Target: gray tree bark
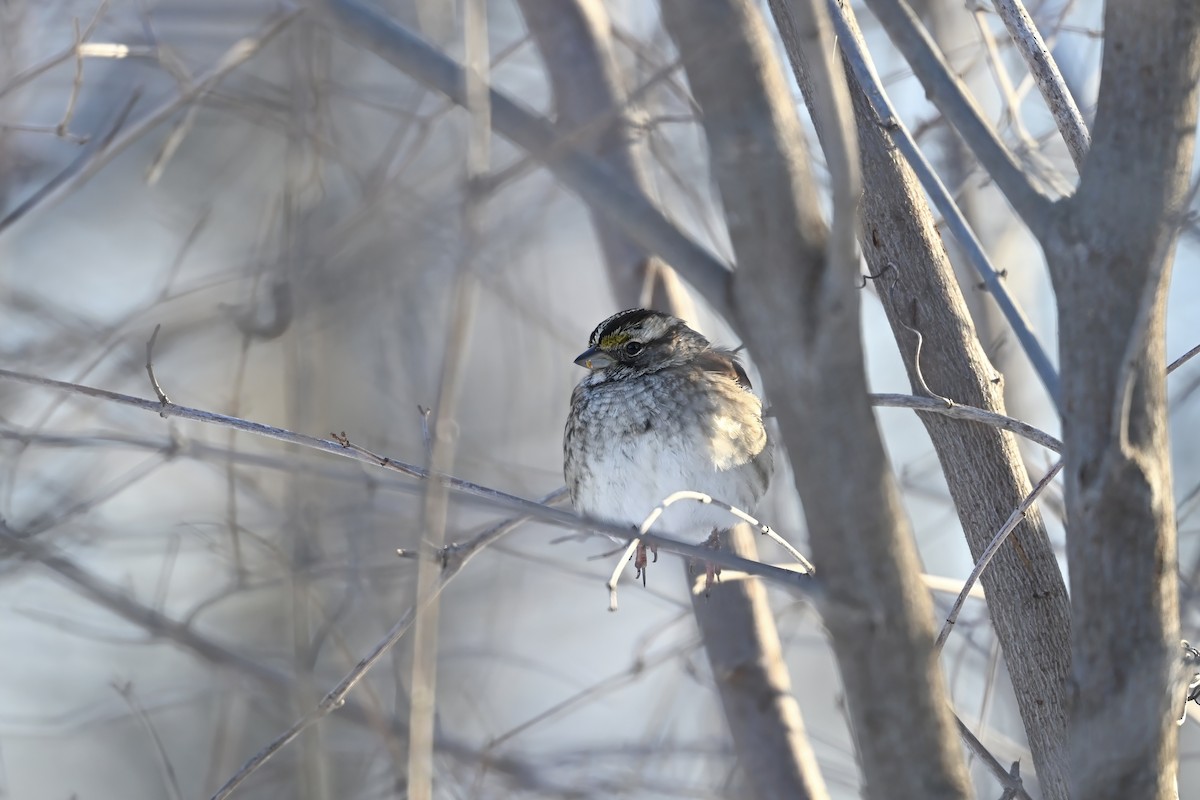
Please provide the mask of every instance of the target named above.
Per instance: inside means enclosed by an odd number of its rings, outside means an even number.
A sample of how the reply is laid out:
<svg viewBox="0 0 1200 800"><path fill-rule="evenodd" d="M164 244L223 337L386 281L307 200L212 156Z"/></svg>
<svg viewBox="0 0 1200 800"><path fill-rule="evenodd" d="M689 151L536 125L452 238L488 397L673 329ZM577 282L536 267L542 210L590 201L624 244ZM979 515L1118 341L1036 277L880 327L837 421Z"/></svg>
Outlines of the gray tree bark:
<svg viewBox="0 0 1200 800"><path fill-rule="evenodd" d="M712 172L719 187L738 264L732 288L733 319L756 357L792 460L817 563L830 595L823 613L839 663L869 797L962 798L970 793L940 670L932 653L932 607L920 580L914 544L868 399L862 352L855 261L826 263L828 232L822 220L806 147L787 87L758 7L749 0L662 0L663 20L679 49L694 94L702 110Z"/></svg>
<svg viewBox="0 0 1200 800"><path fill-rule="evenodd" d="M1072 796L1091 800L1175 797L1180 666L1175 523L1166 414L1164 339L1166 289L1193 156L1200 71L1200 6L1192 0L1107 3L1101 82L1092 144L1076 194L1058 204L1042 237L1055 287L1059 316L1068 547L1073 617L1073 707L1071 719Z"/></svg>
<svg viewBox="0 0 1200 800"><path fill-rule="evenodd" d="M731 732L743 780L758 800L819 800L828 796L792 687L765 587L759 579L751 578L714 584L708 595L692 593L692 605ZM721 534L721 546L746 558L757 558L756 533L743 524Z"/></svg>
<svg viewBox="0 0 1200 800"><path fill-rule="evenodd" d="M1002 378L991 365L979 341L925 197L913 173L882 130L857 82L847 73L856 117L865 189L861 205L861 243L882 304L904 358L914 393L930 391L958 402L1005 414ZM1070 665L1070 609L1065 584L1039 512L1033 507L982 575L993 625L1003 650L1045 798L1066 798L1067 778L1065 689ZM981 424L958 422L939 415L919 413L937 453L974 559L978 559L1003 523L1032 489L1013 434ZM806 54L795 29L785 0L770 0L799 83L815 118L819 115Z"/></svg>

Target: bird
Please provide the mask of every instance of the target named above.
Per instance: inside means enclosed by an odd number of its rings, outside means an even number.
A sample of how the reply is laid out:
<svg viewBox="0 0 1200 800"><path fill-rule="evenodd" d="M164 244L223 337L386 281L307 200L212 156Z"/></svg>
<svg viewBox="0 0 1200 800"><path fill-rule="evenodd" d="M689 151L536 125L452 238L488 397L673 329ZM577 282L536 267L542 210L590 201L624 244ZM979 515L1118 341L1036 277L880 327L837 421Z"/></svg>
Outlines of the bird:
<svg viewBox="0 0 1200 800"><path fill-rule="evenodd" d="M773 470L773 445L764 422L762 404L735 352L715 346L679 318L654 310L634 307L604 319L590 334L587 349L574 360L589 371L573 390L564 433L564 478L577 514L635 528L669 495L691 489L752 514L768 486ZM667 508L652 530L676 537L706 537L711 547L718 531L731 528L735 520L719 505L679 502ZM645 546L639 546L634 565L644 584L646 563ZM715 569L709 564L709 584Z"/></svg>

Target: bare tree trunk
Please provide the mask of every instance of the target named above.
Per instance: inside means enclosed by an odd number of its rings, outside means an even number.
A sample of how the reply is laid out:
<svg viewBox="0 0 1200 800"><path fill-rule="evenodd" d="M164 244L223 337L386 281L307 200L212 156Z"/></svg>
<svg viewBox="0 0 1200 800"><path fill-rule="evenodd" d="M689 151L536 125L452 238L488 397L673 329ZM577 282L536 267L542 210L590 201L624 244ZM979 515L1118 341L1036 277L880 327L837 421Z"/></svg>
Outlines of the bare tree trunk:
<svg viewBox="0 0 1200 800"><path fill-rule="evenodd" d="M824 617L840 667L869 797L962 798L970 793L941 674L932 652L932 608L921 582L914 545L868 399L862 354L855 263L826 263L827 228L821 218L806 147L784 78L759 11L751 0L663 0L663 18L680 51L691 87L702 109L713 174L719 186L737 261L732 297L737 323L760 365L794 467L811 537L814 556L830 593Z"/></svg>
<svg viewBox="0 0 1200 800"><path fill-rule="evenodd" d="M861 206L862 244L883 305L904 358L914 392L929 390L958 402L1004 414L1003 383L983 351L923 193L913 173L881 129L858 83L848 74L856 116L865 189ZM1070 664L1070 611L1066 588L1040 514L1033 507L982 576L993 624L1005 655L1045 798L1066 798L1067 781L1065 686ZM1032 489L1013 435L995 428L956 421L940 415L920 414L937 452L974 559L979 558L999 528ZM800 85L815 117L814 89L804 55L783 0L771 0Z"/></svg>
<svg viewBox="0 0 1200 800"><path fill-rule="evenodd" d="M827 797L791 686L765 590L755 578L715 586L711 598L693 596L693 607L742 770L758 800ZM643 150L632 127L627 96L612 49L609 22L603 6L594 0L517 0L545 62L554 93L558 124L565 136L592 124L596 151L614 171L645 195L650 195ZM644 287L652 281L649 304L684 318L694 318L694 306L672 270L647 258L648 253L605 216L593 212L593 222L606 259L609 277L619 304L627 307L641 304ZM724 545L745 558L758 558L754 535L740 528L730 532Z"/></svg>
<svg viewBox="0 0 1200 800"><path fill-rule="evenodd" d="M1059 315L1068 547L1074 627L1074 704L1071 722L1072 796L1083 799L1176 797L1179 636L1175 525L1166 412L1164 341L1166 288L1192 160L1200 69L1200 6L1192 0L1107 3L1102 73L1093 142L1076 195L1059 204L1043 239L1056 290Z"/></svg>
<svg viewBox="0 0 1200 800"><path fill-rule="evenodd" d="M828 797L792 687L765 587L757 577L715 584L707 596L692 591L692 604L730 729L744 780L758 800L814 800ZM756 532L741 524L722 534L722 546L746 558L757 558Z"/></svg>

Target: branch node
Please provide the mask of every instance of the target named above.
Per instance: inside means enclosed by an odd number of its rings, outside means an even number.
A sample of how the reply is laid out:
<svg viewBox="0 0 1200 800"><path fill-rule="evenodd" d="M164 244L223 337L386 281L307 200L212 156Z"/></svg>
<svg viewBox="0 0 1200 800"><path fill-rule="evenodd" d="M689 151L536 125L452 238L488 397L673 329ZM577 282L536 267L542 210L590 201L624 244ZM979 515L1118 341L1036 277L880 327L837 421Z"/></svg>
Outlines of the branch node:
<svg viewBox="0 0 1200 800"><path fill-rule="evenodd" d="M980 291L990 292L991 291L986 280L975 283L975 288ZM1008 269L1005 268L996 272L996 278L999 280L1005 280L1008 276Z"/></svg>

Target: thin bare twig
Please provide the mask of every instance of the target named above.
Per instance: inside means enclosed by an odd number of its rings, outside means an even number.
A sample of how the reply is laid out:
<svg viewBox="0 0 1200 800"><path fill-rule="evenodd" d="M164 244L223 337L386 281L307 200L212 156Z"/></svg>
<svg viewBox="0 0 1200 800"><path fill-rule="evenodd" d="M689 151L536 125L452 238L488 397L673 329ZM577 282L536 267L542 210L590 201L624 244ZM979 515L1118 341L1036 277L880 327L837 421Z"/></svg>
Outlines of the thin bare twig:
<svg viewBox="0 0 1200 800"><path fill-rule="evenodd" d="M69 169L52 180L51 184L36 194L36 203L27 202L0 221L0 233L26 217L36 209L45 209L62 200L86 182L118 155L182 108L194 102L233 71L260 51L264 45L281 32L302 13L303 9L288 7L271 16L257 34L240 39L228 49L211 69L196 78L192 85L141 119L120 137L107 137L101 146L89 151L74 162Z"/></svg>
<svg viewBox="0 0 1200 800"><path fill-rule="evenodd" d="M125 124L133 108L140 98L140 90L135 90L113 117L112 123L106 127L104 136L90 138L82 150L71 163L2 218L0 218L0 233L4 232L44 203L55 197L62 196L63 187L69 185L75 177L109 147Z"/></svg>
<svg viewBox="0 0 1200 800"><path fill-rule="evenodd" d="M867 4L883 26L892 42L903 54L931 100L947 119L978 158L1014 209L1031 230L1040 231L1047 221L1051 198L1033 183L984 117L969 91L946 61L945 57L909 4L903 0L870 0ZM828 0L832 15L847 12L834 10L841 5L834 0Z"/></svg>
<svg viewBox="0 0 1200 800"><path fill-rule="evenodd" d="M993 0L995 7L1028 66L1031 74L1048 106L1078 171L1082 171L1084 160L1090 147L1090 135L1082 116L1049 50L1025 8L1021 0Z"/></svg>
<svg viewBox="0 0 1200 800"><path fill-rule="evenodd" d="M960 736L969 749L985 763L1005 788L1005 796L1025 800L1031 800L1030 796L1024 787L1020 777L1018 764L1014 764L1011 771L1005 769L1001 764L955 713L955 719Z"/></svg>
<svg viewBox="0 0 1200 800"><path fill-rule="evenodd" d="M316 708L297 721L283 733L252 757L212 795L212 800L224 800L254 772L309 727L343 705L346 697L370 670L407 632L418 609L414 607L404 614L381 641L323 698ZM436 599L434 595L427 600Z"/></svg>
<svg viewBox="0 0 1200 800"><path fill-rule="evenodd" d="M57 136L63 137L67 135L69 126L82 88L83 80L83 57L80 51L83 41L83 37L78 18L73 18L72 22L74 38L75 64L75 71L70 94L63 117L56 127Z"/></svg>
<svg viewBox="0 0 1200 800"><path fill-rule="evenodd" d="M204 207L197 217L195 222L180 245L170 265L165 274L157 299L160 302L169 298L172 290L188 255L210 221L212 212L212 205L210 204Z"/></svg>
<svg viewBox="0 0 1200 800"><path fill-rule="evenodd" d="M1200 353L1200 343L1192 348L1169 364L1167 368L1167 374L1171 373Z"/></svg>
<svg viewBox="0 0 1200 800"><path fill-rule="evenodd" d="M811 575L815 573L815 568L809 560L768 525L760 521L743 510L704 493L688 490L673 492L648 513L637 530L637 536L631 540L607 585L610 595L609 611L617 611L616 585L620 573L641 541L672 504L685 500L707 505L711 504L723 509L739 520L749 524L781 545L801 566L806 574Z"/></svg>
<svg viewBox="0 0 1200 800"><path fill-rule="evenodd" d="M1033 488L1030 493L1012 513L985 550L965 582L962 590L954 603L938 636L934 646L935 653L940 652L946 641L975 583L1012 532L1025 518L1026 514L1040 495L1061 470L1064 462L1060 459Z"/></svg>
<svg viewBox="0 0 1200 800"><path fill-rule="evenodd" d="M99 605L156 638L173 642L210 664L233 669L256 680L269 689L277 692L287 688L295 678L267 665L259 663L197 633L187 624L179 622L150 607L138 602L121 589L88 572L55 547L14 533L0 519L0 552L7 550L42 565ZM529 766L511 758L488 757L489 767L519 780L522 784L539 787L555 796L568 797L593 797L593 793L568 787L549 787L537 780ZM479 764L478 752L445 736L439 736L439 746L460 758L469 758L472 764ZM368 716L363 708L350 704L345 713L358 724L364 724ZM365 672L352 671L339 686L348 692ZM375 650L385 650L394 628ZM355 669L359 670L371 658L369 654ZM394 729L400 728L393 719L389 724ZM346 698L344 692L341 697L344 704Z"/></svg>
<svg viewBox="0 0 1200 800"><path fill-rule="evenodd" d="M296 722L247 761L213 796L212 800L222 800L255 771L262 766L307 728L339 708L356 685L405 634L414 622L429 605L437 601L441 593L472 557L532 517L523 516L503 521L492 526L464 545L449 545L439 553L442 569L440 578L432 590L401 618L388 633L325 697L317 707ZM560 489L543 497L539 502L548 503L554 502L565 495L565 490ZM398 550L398 555L419 557L421 553Z"/></svg>
<svg viewBox="0 0 1200 800"><path fill-rule="evenodd" d="M416 479L440 481L454 492L480 499L498 508L513 510L563 528L593 531L627 541L635 535L631 529L601 520L589 519L567 511L546 506L531 500L445 474L433 473L411 464L374 453L352 442L343 434L324 439L234 417L171 403L164 405L160 402L78 384L68 383L0 368L0 379L67 392L135 408L169 418L186 419L268 438L359 461ZM646 534L645 541L663 550L691 559L706 560L724 568L743 570L790 588L819 603L824 595L818 579L724 552L715 552L703 547L655 534Z"/></svg>
<svg viewBox="0 0 1200 800"><path fill-rule="evenodd" d="M126 702L145 731L153 747L163 773L163 778L169 800L183 800L183 794L180 787L174 766L171 762L165 746L157 730L149 716L136 697L131 683L120 684L112 683L113 688Z"/></svg>
<svg viewBox="0 0 1200 800"><path fill-rule="evenodd" d="M897 316L896 323L914 335L916 340L913 352L913 379L923 394L934 400L941 402L945 407L953 406L953 401L935 392L930 388L925 380L921 365L921 354L924 342L924 337L920 330L906 323ZM917 309L917 302L914 298L912 305L912 315L914 323L916 323Z"/></svg>
<svg viewBox="0 0 1200 800"><path fill-rule="evenodd" d="M673 649L667 648L660 652L641 657L635 660L633 664L557 702L526 720L505 731L488 742L487 751L493 751L537 725L555 717L586 701L594 700L598 693L608 692L629 684L645 676L647 672L677 660L680 655ZM623 790L606 793L605 797L609 798L626 792Z"/></svg>
<svg viewBox="0 0 1200 800"><path fill-rule="evenodd" d="M170 132L164 139L157 153L151 160L145 171L145 179L146 185L152 187L158 184L169 162L182 144L193 127L202 105L198 102L192 102L181 118L175 123Z"/></svg>
<svg viewBox="0 0 1200 800"><path fill-rule="evenodd" d="M614 612L618 610L617 585L621 574L632 559L641 543L638 537L629 542L622 552L606 585L609 591L609 612Z"/></svg>
<svg viewBox="0 0 1200 800"><path fill-rule="evenodd" d="M153 349L161 329L161 323L156 325L153 332L146 345L146 358L145 367L152 387L160 403L165 406L171 403L169 398L159 383L154 372L152 357L153 353Z"/></svg>
<svg viewBox="0 0 1200 800"><path fill-rule="evenodd" d="M1074 189L1074 184L1066 179L1058 167L1042 153L1043 144L1027 130L1020 113L1023 95L1028 92L1022 86L1014 87L1009 77L1005 62L984 12L980 7L973 14L977 29L984 44L987 60L995 79L997 89L1003 99L1003 116L1008 122L1020 144L1020 148L1014 148L1015 153L1024 158L1049 189L1060 196L1068 196ZM1032 78L1024 82L1032 87Z"/></svg>
<svg viewBox="0 0 1200 800"><path fill-rule="evenodd" d="M432 457L433 446L432 433L430 425L430 416L432 413L432 408L425 407L419 404L417 407L421 422L422 440L424 444L426 459L431 461Z"/></svg>
<svg viewBox="0 0 1200 800"><path fill-rule="evenodd" d="M459 570L478 552L503 537L520 525L531 520L532 516L527 515L508 519L490 526L466 542L448 544L436 553L436 557L441 563L444 572L455 573ZM561 487L537 499L537 503L549 506L555 505L567 497L566 487ZM418 558L429 554L416 550L397 548L397 555L403 558Z"/></svg>
<svg viewBox="0 0 1200 800"><path fill-rule="evenodd" d="M572 148L586 150L612 131L615 126L621 123L630 106L639 102L654 89L671 80L680 67L680 61L676 60L661 67L630 92L623 105L611 108L597 115L584 123L563 131L549 152L534 154L527 153L509 165L486 176L484 181L488 190L494 192L524 176L544 162L552 160ZM648 129L654 120L649 118L637 121L642 129ZM677 120L681 122L695 121L689 118Z"/></svg>
<svg viewBox="0 0 1200 800"><path fill-rule="evenodd" d="M287 676L271 667L258 663L195 632L192 628L132 599L121 589L87 572L56 547L19 534L0 521L0 551L7 551L36 562L47 568L84 595L123 619L145 630L153 636L177 643L209 663L220 665L233 665L243 672L270 683L287 682Z"/></svg>
<svg viewBox="0 0 1200 800"><path fill-rule="evenodd" d="M68 131L60 134L56 126L0 122L0 131L12 131L59 136L64 140L77 145L82 145L90 141L90 136L74 134Z"/></svg>
<svg viewBox="0 0 1200 800"><path fill-rule="evenodd" d="M57 66L75 57L88 54L81 45L93 34L103 17L107 12L111 0L102 0L89 22L82 32L75 37L75 42L70 46L14 76L0 88L0 99L23 86ZM74 20L76 27L78 21Z"/></svg>
<svg viewBox="0 0 1200 800"><path fill-rule="evenodd" d="M27 537L33 537L50 530L60 527L69 520L83 515L122 493L150 475L165 463L166 457L149 457L120 475L106 481L93 493L81 497L77 492L53 509L54 511L38 518L22 528L20 535Z"/></svg>
<svg viewBox="0 0 1200 800"><path fill-rule="evenodd" d="M935 413L952 418L972 421L1009 431L1038 444L1054 452L1061 452L1062 444L1060 440L1041 430L1022 421L981 408L958 404L947 398L894 394L872 394L869 399L873 405L883 407L911 408L918 411Z"/></svg>

